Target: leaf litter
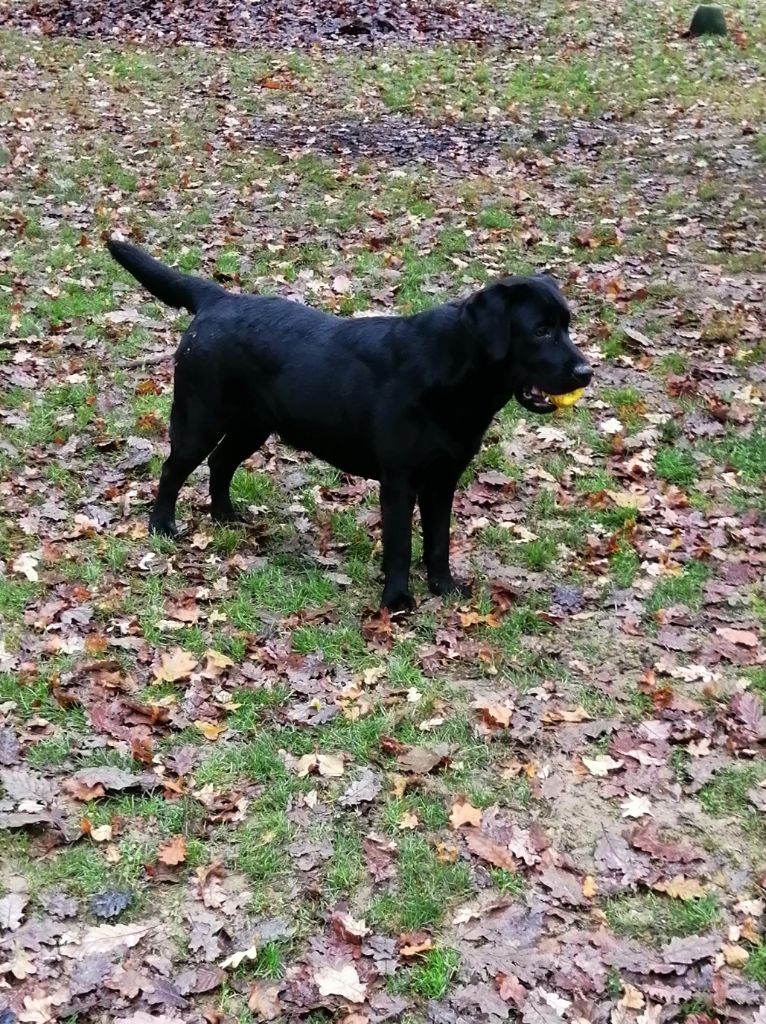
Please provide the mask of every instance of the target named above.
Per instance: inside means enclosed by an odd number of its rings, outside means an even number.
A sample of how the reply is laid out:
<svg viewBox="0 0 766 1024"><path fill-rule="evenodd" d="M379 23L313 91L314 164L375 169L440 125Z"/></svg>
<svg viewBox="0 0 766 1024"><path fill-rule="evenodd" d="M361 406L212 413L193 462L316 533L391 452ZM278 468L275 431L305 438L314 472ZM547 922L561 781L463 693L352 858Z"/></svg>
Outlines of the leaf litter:
<svg viewBox="0 0 766 1024"><path fill-rule="evenodd" d="M0 644L0 823L9 853L0 881L0 1020L47 1021L99 1014L134 1023L225 1019L232 1006L270 1021L322 1012L354 1024L412 1016L415 1021L716 1022L766 1019L760 951L764 941L764 710L763 303L761 174L753 111L764 54L756 32L717 52L679 38L676 7L663 9L649 29L557 4L558 18L496 4L203 5L193 22L181 5L44 2L11 4L0 19L30 33L9 36L3 82L12 130L3 216L21 255L0 249L4 296L2 454L12 467L0 492L10 530L4 558L9 627ZM457 607L430 601L403 623L367 609L367 567L381 527L368 482L318 475L318 465L270 441L250 462L256 523L232 542L201 519L204 486L189 483L190 536L171 551L148 543L143 517L163 447L175 320L99 265L100 235L117 227L162 248L171 220L178 254L235 288L268 289L339 312L408 310L479 287L486 275L546 266L561 279L576 308L579 339L598 366L598 383L579 414L543 422L512 413L492 430L477 470L457 492L454 560L479 578L479 596ZM634 48L644 62L661 53L666 95L632 94L619 72ZM730 95L683 99L672 83L704 81L713 59ZM548 38L567 56L565 89L555 51L544 84L524 95ZM445 42L434 71L395 44ZM267 38L272 49L249 60L248 49ZM170 48L177 41L200 43L183 57ZM317 583L295 561L327 570ZM103 374L120 354L122 379Z"/></svg>

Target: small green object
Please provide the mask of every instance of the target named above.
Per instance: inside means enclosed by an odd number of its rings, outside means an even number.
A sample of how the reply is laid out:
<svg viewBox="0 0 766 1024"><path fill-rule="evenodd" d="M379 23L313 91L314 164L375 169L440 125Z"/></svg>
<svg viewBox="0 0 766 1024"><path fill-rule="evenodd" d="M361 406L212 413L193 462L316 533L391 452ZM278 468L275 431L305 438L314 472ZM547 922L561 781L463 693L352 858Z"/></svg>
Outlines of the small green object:
<svg viewBox="0 0 766 1024"><path fill-rule="evenodd" d="M704 35L726 36L728 32L723 9L715 5L703 4L698 7L694 14L689 31L689 35L694 37Z"/></svg>

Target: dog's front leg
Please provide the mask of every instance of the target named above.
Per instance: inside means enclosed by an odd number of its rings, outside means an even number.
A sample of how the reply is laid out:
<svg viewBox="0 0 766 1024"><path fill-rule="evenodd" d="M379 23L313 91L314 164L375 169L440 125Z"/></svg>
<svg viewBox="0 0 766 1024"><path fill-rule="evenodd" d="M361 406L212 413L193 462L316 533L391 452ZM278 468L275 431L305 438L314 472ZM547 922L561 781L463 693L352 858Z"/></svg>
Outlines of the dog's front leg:
<svg viewBox="0 0 766 1024"><path fill-rule="evenodd" d="M450 566L449 557L451 512L457 480L456 476L446 476L431 480L421 488L418 498L420 507L425 561L429 588L433 594L442 595L453 593L465 596L471 594L471 588L453 577Z"/></svg>
<svg viewBox="0 0 766 1024"><path fill-rule="evenodd" d="M382 599L382 606L392 612L410 611L414 606L414 601L409 591L409 581L412 540L412 522L416 493L409 480L401 476L382 480L380 491L383 534L383 555L384 589Z"/></svg>

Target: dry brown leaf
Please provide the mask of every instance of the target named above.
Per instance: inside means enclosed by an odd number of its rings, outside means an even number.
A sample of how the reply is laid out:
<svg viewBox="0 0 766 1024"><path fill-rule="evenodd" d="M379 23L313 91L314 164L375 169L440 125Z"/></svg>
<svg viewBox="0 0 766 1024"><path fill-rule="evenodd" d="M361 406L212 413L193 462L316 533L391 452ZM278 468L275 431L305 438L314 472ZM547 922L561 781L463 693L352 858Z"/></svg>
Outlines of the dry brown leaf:
<svg viewBox="0 0 766 1024"><path fill-rule="evenodd" d="M634 794L629 794L626 800L620 804L623 817L638 818L651 814L651 803L647 797Z"/></svg>
<svg viewBox="0 0 766 1024"><path fill-rule="evenodd" d="M23 893L12 892L0 898L0 931L6 930L11 931L15 931L20 927L24 914L24 909L28 902L29 897Z"/></svg>
<svg viewBox="0 0 766 1024"><path fill-rule="evenodd" d="M344 759L342 755L319 754L317 757L317 767L319 775L325 777L341 777L344 772Z"/></svg>
<svg viewBox="0 0 766 1024"><path fill-rule="evenodd" d="M589 899L594 897L598 891L598 887L595 878L588 874L583 880L582 891L583 889L583 895Z"/></svg>
<svg viewBox="0 0 766 1024"><path fill-rule="evenodd" d="M482 818L482 813L480 809L472 805L464 796L460 796L453 803L449 819L452 827L456 829L465 826L480 827Z"/></svg>
<svg viewBox="0 0 766 1024"><path fill-rule="evenodd" d="M752 631L744 630L728 627L717 627L716 634L734 644L747 647L754 647L758 646L759 640L758 636Z"/></svg>
<svg viewBox="0 0 766 1024"><path fill-rule="evenodd" d="M0 979L5 975L10 974L19 981L23 981L29 976L37 973L37 966L34 959L30 956L29 952L22 947L18 946L15 950L11 959L0 962Z"/></svg>
<svg viewBox="0 0 766 1024"><path fill-rule="evenodd" d="M551 709L543 714L542 721L547 724L565 723L574 724L589 720L593 717L580 705L572 709Z"/></svg>
<svg viewBox="0 0 766 1024"><path fill-rule="evenodd" d="M466 844L472 852L482 859L498 867L508 870L514 870L518 863L507 847L478 832L466 832L465 837Z"/></svg>
<svg viewBox="0 0 766 1024"><path fill-rule="evenodd" d="M251 987L247 1004L250 1011L255 1015L257 1020L268 1022L278 1019L282 1014L282 1009L279 997L279 985L270 984L266 982L258 982Z"/></svg>
<svg viewBox="0 0 766 1024"><path fill-rule="evenodd" d="M204 678L212 679L218 677L228 668L234 665L233 660L221 653L213 649L209 649L204 654L205 661L203 669L201 673Z"/></svg>
<svg viewBox="0 0 766 1024"><path fill-rule="evenodd" d="M477 709L481 715L490 725L505 728L509 726L513 713L513 709L504 705L497 704L491 705L477 705Z"/></svg>
<svg viewBox="0 0 766 1024"><path fill-rule="evenodd" d="M331 922L333 929L340 934L345 941L350 942L358 942L364 937L369 934L370 930L364 919L357 919L348 913L340 911L332 915Z"/></svg>
<svg viewBox="0 0 766 1024"><path fill-rule="evenodd" d="M400 947L399 952L402 957L407 958L411 958L430 951L434 948L434 942L432 936L428 933L422 930L405 934L400 937Z"/></svg>
<svg viewBox="0 0 766 1024"><path fill-rule="evenodd" d="M456 862L459 852L457 847L441 842L437 842L435 847L437 860L443 863L452 863Z"/></svg>
<svg viewBox="0 0 766 1024"><path fill-rule="evenodd" d="M610 771L615 771L624 766L624 761L615 759L607 755L600 755L593 758L581 757L582 762L585 766L591 775L599 777L606 777Z"/></svg>
<svg viewBox="0 0 766 1024"><path fill-rule="evenodd" d="M157 861L168 866L175 866L185 861L187 853L187 843L186 838L183 834L179 834L172 837L158 847L157 854Z"/></svg>
<svg viewBox="0 0 766 1024"><path fill-rule="evenodd" d="M154 666L153 671L156 679L163 681L172 682L188 677L198 664L197 658L191 653L179 647L175 647L169 651L163 652L160 658L160 662Z"/></svg>
<svg viewBox="0 0 766 1024"><path fill-rule="evenodd" d="M449 762L449 748L442 743L431 748L416 746L399 755L397 761L400 768L415 774L427 774L435 769L443 767Z"/></svg>
<svg viewBox="0 0 766 1024"><path fill-rule="evenodd" d="M735 944L723 944L722 950L726 964L731 967L736 968L742 968L746 964L750 957L748 950L742 946Z"/></svg>
<svg viewBox="0 0 766 1024"><path fill-rule="evenodd" d="M412 830L417 828L420 823L416 814L410 811L405 811L400 820L399 825L399 830Z"/></svg>
<svg viewBox="0 0 766 1024"><path fill-rule="evenodd" d="M344 772L344 759L342 755L330 755L311 753L302 756L294 761L293 765L297 775L301 777L318 774L325 777L341 777Z"/></svg>
<svg viewBox="0 0 766 1024"><path fill-rule="evenodd" d="M622 997L619 1001L619 1005L625 1009L636 1010L642 1009L645 1004L645 999L642 993L636 988L628 983L624 983L624 989Z"/></svg>
<svg viewBox="0 0 766 1024"><path fill-rule="evenodd" d="M367 985L361 981L356 969L353 964L348 963L338 967L330 966L314 973L314 980L321 996L336 995L355 1003L363 1003L367 995Z"/></svg>
<svg viewBox="0 0 766 1024"><path fill-rule="evenodd" d="M701 898L706 895L706 890L696 878L688 878L682 875L678 875L673 878L657 882L651 887L656 890L664 893L672 898L676 899L687 900Z"/></svg>
<svg viewBox="0 0 766 1024"><path fill-rule="evenodd" d="M407 788L410 782L410 778L406 776L398 774L396 774L391 777L392 789L392 794L395 799L401 799L404 795Z"/></svg>
<svg viewBox="0 0 766 1024"><path fill-rule="evenodd" d="M88 785L73 778L65 780L62 784L62 789L76 799L82 802L89 802L104 796L106 792L105 788L100 782L93 785Z"/></svg>
<svg viewBox="0 0 766 1024"><path fill-rule="evenodd" d="M63 956L73 958L81 958L95 954L107 954L124 947L132 948L155 927L155 923L134 922L129 924L105 924L89 927L84 930L79 940L67 943L60 947L60 952Z"/></svg>
<svg viewBox="0 0 766 1024"><path fill-rule="evenodd" d="M228 727L227 725L218 725L214 723L202 720L195 720L194 725L201 734L210 742L216 742L220 735L225 732Z"/></svg>

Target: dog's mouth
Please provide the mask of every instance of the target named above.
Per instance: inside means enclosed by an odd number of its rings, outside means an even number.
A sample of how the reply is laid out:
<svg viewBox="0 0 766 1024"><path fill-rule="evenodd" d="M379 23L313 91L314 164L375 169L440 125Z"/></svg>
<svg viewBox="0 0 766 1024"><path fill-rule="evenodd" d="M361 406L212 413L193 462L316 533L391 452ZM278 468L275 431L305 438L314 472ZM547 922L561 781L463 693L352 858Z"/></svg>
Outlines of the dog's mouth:
<svg viewBox="0 0 766 1024"><path fill-rule="evenodd" d="M535 385L525 385L516 393L516 399L522 406L530 411L540 414L552 413L556 408L555 404L551 401L548 393L539 388Z"/></svg>
<svg viewBox="0 0 766 1024"><path fill-rule="evenodd" d="M534 385L528 385L521 388L516 395L517 400L522 406L535 413L544 414L560 409L571 407L577 402L584 392L584 388L579 388L564 392L547 392Z"/></svg>

